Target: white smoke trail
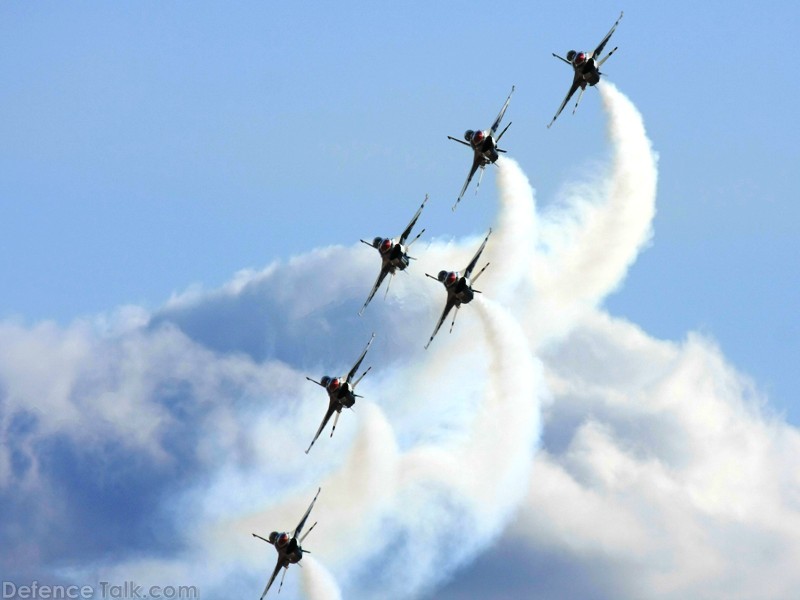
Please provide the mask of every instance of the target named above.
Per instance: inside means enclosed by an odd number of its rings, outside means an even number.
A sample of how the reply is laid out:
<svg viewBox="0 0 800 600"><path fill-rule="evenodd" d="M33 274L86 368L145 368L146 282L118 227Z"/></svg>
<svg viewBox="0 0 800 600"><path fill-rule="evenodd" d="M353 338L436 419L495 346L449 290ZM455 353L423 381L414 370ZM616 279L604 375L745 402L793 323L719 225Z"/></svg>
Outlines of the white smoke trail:
<svg viewBox="0 0 800 600"><path fill-rule="evenodd" d="M528 320L530 331L535 331L538 338L561 334L583 309L594 306L619 285L630 266L651 237L651 228L655 210L657 174L657 157L647 136L641 115L629 99L610 83L598 84L605 111L609 118L607 130L613 153L610 175L600 171L596 177L572 187L566 206L546 216L540 227L541 242L546 250L536 255L530 268L535 297Z"/></svg>
<svg viewBox="0 0 800 600"><path fill-rule="evenodd" d="M474 302L485 332L488 364L486 374L468 380L467 385L486 380L480 403L471 416L468 429L457 436L457 443L417 446L402 454L397 451L392 428L379 408L367 404L362 411L360 432L343 467L324 482L325 503L319 505L320 538L315 540L315 553L334 568L348 594L362 598L412 598L442 579L499 535L512 512L525 495L529 468L539 431L539 401L543 394L541 367L533 359L518 324L508 312L492 302L484 299ZM363 568L353 556L369 561L380 556L380 576ZM425 384L435 390L435 379ZM342 555L343 539L349 551ZM458 394L458 389L441 391Z"/></svg>
<svg viewBox="0 0 800 600"><path fill-rule="evenodd" d="M328 570L312 557L308 555L302 561L301 587L309 600L341 600L342 596L335 580Z"/></svg>
<svg viewBox="0 0 800 600"><path fill-rule="evenodd" d="M532 255L536 224L533 191L524 173L513 160L502 160L499 165L498 185L500 208L494 234L484 256L492 262L484 287L487 295L463 310L476 313L484 331L484 339L468 336L442 336L418 367L384 383L383 396L393 399L411 393L457 398L452 407L458 413L451 436L404 450L398 447L397 433L382 409L368 402L359 402L359 429L344 464L321 482L324 491L314 513L320 524L314 533L313 552L335 573L346 596L393 598L413 597L442 580L499 535L524 494L539 430L539 407L545 391L539 362L533 359L519 324L509 312L487 298L497 297L508 302L525 282L525 265ZM299 496L233 524L233 529L245 533L265 522L287 522L304 500ZM435 269L435 260L462 260L463 248L449 246L431 249L421 260L423 268ZM461 373L451 386L442 386L443 373ZM458 350L461 338L468 344L467 352ZM380 560L380 576L374 575L376 560ZM419 548L425 548L425 560L420 560Z"/></svg>
<svg viewBox="0 0 800 600"><path fill-rule="evenodd" d="M539 404L545 392L542 381L541 365L534 359L516 321L511 314L490 300L481 299L475 303L484 328L490 352L489 381L485 399L474 420L474 428L464 449L464 461L474 467L469 492L471 497L478 501L483 530L487 535L497 530L521 499L520 482L526 479L524 472L530 463L539 431Z"/></svg>
<svg viewBox="0 0 800 600"><path fill-rule="evenodd" d="M528 279L528 265L533 254L537 231L536 209L534 192L527 177L517 162L509 158L502 158L497 161L498 168L497 185L499 200L499 211L496 230L483 255L491 264L485 275L487 283L483 284L493 298L505 305L509 305L515 299L515 295L527 293L519 287Z"/></svg>
<svg viewBox="0 0 800 600"><path fill-rule="evenodd" d="M169 567L179 573L190 563L193 576L206 577L209 590L225 589L226 569L244 573L247 585L264 571L264 553L254 553L250 532L293 525L308 502L309 476L324 488L312 517L320 522L308 544L315 557L337 577L346 598L403 598L421 594L479 552L500 533L523 497L539 430L539 405L547 396L540 365L525 334L538 341L571 325L576 307L597 302L620 282L626 269L648 237L655 186L655 161L638 114L626 98L607 85L601 92L611 121L609 128L614 151L610 184L600 186L608 201L600 203L601 193L575 199L570 220L556 216L537 224L531 187L517 163L504 159L499 166L500 209L495 234L485 254L494 263L481 283L486 295L463 309L481 322L483 336L465 318L451 337L442 331L431 350L423 354L422 341L430 328L403 315L401 321L386 323L389 333L421 339L418 353L376 369L363 385L365 396L377 402L358 401L357 420L344 418L324 456L303 457L303 462L274 464L301 447L318 420L306 427L304 409L287 416L267 391L257 418L232 419L224 449L238 448L244 459L221 455L213 471L186 503L190 520L186 537L193 554ZM305 326L308 315L323 314L321 321L336 335L350 331L337 317L322 313L327 298L345 296L337 280L326 279L324 294L315 287L303 296L305 304L300 310L289 291L326 263L351 259L348 249L332 249L258 276L258 288L243 280L225 296L244 294L271 301L277 292L283 295L268 316ZM282 595L291 596L302 576L304 594L343 595L319 563L308 573L289 575ZM421 271L446 258L456 266L475 249L471 244L433 245L420 260ZM276 395L304 402L303 392L290 391L303 376L281 363L281 380L287 382ZM431 282L413 276L406 285L415 293ZM533 238L544 236L548 252L536 255ZM498 298L527 320L523 328L512 311L486 298ZM427 410L437 412L437 435L431 435ZM229 390L212 385L208 397L220 397ZM208 422L207 430L220 436L217 422ZM416 411L410 418L394 418L411 407ZM131 565L121 564L118 573L135 572ZM187 377L203 377L191 373L194 363L186 366ZM526 267L532 263L534 269L526 281ZM286 285L269 285L271 277Z"/></svg>
<svg viewBox="0 0 800 600"><path fill-rule="evenodd" d="M497 536L526 492L529 469L539 432L539 403L544 393L540 366L531 355L519 325L510 313L487 298L480 298L464 309L476 312L485 335L469 337L470 349L465 353L446 346L411 371L404 371L398 382L387 381L386 398L401 398L410 390L425 394L434 402L447 395L456 398L452 408L460 413L453 423L454 429L448 437L403 449L398 446L396 429L379 406L365 400L358 403L359 428L343 464L320 482L323 490L313 514L319 523L308 543L314 555L335 573L346 597L373 598L414 597L445 578ZM307 500L305 491L290 500L244 519L223 522L214 530L220 539L233 534L238 541L261 529L264 523L292 523ZM473 356L469 367L460 371L454 386L441 387L442 374ZM417 415L416 429L426 429L425 413ZM229 545L228 552L252 552L248 547Z"/></svg>

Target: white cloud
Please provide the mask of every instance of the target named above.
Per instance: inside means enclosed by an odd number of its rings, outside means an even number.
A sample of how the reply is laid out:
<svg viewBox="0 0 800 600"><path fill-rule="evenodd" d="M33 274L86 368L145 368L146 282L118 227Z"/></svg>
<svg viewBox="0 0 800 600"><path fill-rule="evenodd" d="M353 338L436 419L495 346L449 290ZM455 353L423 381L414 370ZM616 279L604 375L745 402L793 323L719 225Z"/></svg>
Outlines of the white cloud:
<svg viewBox="0 0 800 600"><path fill-rule="evenodd" d="M668 598L792 598L800 580L793 566L800 557L800 472L792 466L800 454L800 434L766 409L751 382L727 365L718 348L695 334L679 345L653 340L631 325L596 312L582 321L571 336L549 351L545 364L554 382L555 399L544 419L553 448L540 453L534 462L530 493L515 530L536 553L565 552L578 564L601 569L615 582L615 597ZM569 597L568 582L561 582L563 587L553 597Z"/></svg>
<svg viewBox="0 0 800 600"><path fill-rule="evenodd" d="M612 86L601 86L612 150L610 169L593 165L590 179L569 189L562 203L537 215L531 185L513 160L500 161L498 222L484 257L493 263L480 283L486 295L463 309L452 335L444 327L428 352L421 349L440 313L445 294L421 273L463 268L482 238L430 243L409 272L396 278L387 301L375 300L362 320L356 313L374 280L377 258L361 246L325 248L237 276L222 289L178 294L152 316L135 307L73 326L0 324L0 501L22 528L0 531L4 542L43 572L74 558L59 574L83 581L137 578L150 584L198 584L206 597L254 593L265 584L275 553L249 533L293 528L318 484L324 488L312 517L320 523L305 543L319 563L287 576L282 597L419 597L486 548L478 563L491 570L504 560L516 566L506 585L493 576L487 597L518 597L520 589L538 590L552 597L574 597L577 578L597 583L597 596L619 598L786 597L798 582L790 567L799 559L800 498L797 468L798 432L770 414L752 384L732 369L712 342L693 334L681 345L654 340L632 324L610 318L599 307L649 240L655 211L656 159L636 108ZM365 397L341 418L333 440L323 435L308 457L303 451L320 421L327 399L305 376L347 371L373 329L379 334L366 362L375 367L358 389ZM468 575L444 592L455 598L478 593ZM569 568L531 570L527 562L549 560ZM544 410L544 448L535 456L541 406ZM509 533L497 540L519 506L523 509ZM348 264L348 278L327 275ZM0 563L21 573L20 559ZM68 550L53 538L76 540Z"/></svg>

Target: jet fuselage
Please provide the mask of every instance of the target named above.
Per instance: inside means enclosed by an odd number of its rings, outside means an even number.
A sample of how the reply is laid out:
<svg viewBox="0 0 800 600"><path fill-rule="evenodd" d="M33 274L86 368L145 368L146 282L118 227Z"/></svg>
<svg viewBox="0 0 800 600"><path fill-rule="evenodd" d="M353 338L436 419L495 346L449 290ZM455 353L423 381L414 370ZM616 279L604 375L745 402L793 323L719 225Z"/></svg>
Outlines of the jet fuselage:
<svg viewBox="0 0 800 600"><path fill-rule="evenodd" d="M392 275L398 270L403 271L409 266L410 262L406 246L388 239L383 241L383 244L378 248L383 262L382 266L387 268ZM387 248L386 244L387 240L390 243Z"/></svg>
<svg viewBox="0 0 800 600"><path fill-rule="evenodd" d="M302 558L303 552L296 538L292 537L289 533L283 532L279 533L274 531L269 536L269 542L273 544L279 556L279 561L286 565L298 563Z"/></svg>
<svg viewBox="0 0 800 600"><path fill-rule="evenodd" d="M453 283L447 284L453 274L449 274L445 279L444 284L448 293L453 299L456 306L460 306L462 304L467 304L473 300L474 295L469 278L461 276L457 273L455 273L456 277Z"/></svg>
<svg viewBox="0 0 800 600"><path fill-rule="evenodd" d="M335 378L328 378L329 382L325 386L330 399L338 404L337 411L341 412L341 408L349 408L353 406L356 400L353 385L346 381L346 377L342 376Z"/></svg>

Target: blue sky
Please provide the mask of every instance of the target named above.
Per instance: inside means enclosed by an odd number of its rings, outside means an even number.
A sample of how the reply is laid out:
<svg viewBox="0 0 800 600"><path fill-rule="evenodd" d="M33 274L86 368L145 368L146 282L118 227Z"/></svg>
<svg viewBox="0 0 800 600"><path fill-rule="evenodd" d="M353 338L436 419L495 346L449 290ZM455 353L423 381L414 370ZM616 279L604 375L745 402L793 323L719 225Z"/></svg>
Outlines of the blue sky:
<svg viewBox="0 0 800 600"><path fill-rule="evenodd" d="M278 6L254 2L225 7L209 3L3 4L1 66L6 82L0 94L2 121L0 192L4 202L1 316L30 322L51 318L63 323L132 302L154 307L189 285L217 286L242 267L257 267L316 246L353 241L399 219L427 192L432 196L429 231L437 236L479 231L490 209L488 194L469 198L457 216L445 210L460 186L469 158L444 136L490 122L511 84L517 85L507 145L531 176L541 202L550 202L564 179L589 170L602 145L597 99L589 93L575 118L568 114L551 130L544 129L568 86L569 72L549 54L595 43L613 23L620 7L606 2L582 6L579 21L558 6L512 3L496 10L477 3L404 3L366 9L357 4ZM726 4L725 10L679 2L661 6L629 8L614 41L622 46L605 71L640 107L661 159L660 197L653 247L643 255L620 292L609 300L611 310L673 340L698 327L720 341L730 359L757 379L777 407L798 422L792 392L798 381L791 357L797 356L798 254L795 238L798 149L792 138L799 121L789 102L798 94L796 79L787 76L781 52L792 46L795 9L787 4Z"/></svg>
<svg viewBox="0 0 800 600"><path fill-rule="evenodd" d="M291 273L291 257L377 235L397 235L426 193L431 197L423 217L428 237L446 241L484 233L497 211L496 170L487 172L478 196L469 190L455 215L449 210L469 167L469 153L445 137L490 124L513 83L517 89L505 119L513 122L503 144L530 179L541 211L558 208L569 183L600 178L608 153L604 116L598 91L588 90L575 117L566 112L550 130L545 129L569 85L570 71L549 53L593 47L624 8L625 15L612 41L621 47L603 71L637 107L660 160L653 242L640 254L617 291L604 297L603 308L657 338L694 348L693 331L716 343L723 358L755 382L757 396L794 426L800 424L797 360L800 252L796 244L799 118L791 103L800 90L788 67L799 9L788 3L704 5L684 1L631 7L604 2L572 6L512 2L495 8L484 3L304 4L239 3L234 6L209 3L16 3L0 4L0 200L5 209L0 224L0 319L6 328L67 338L53 361L70 363L73 328L130 304L177 326L202 347L222 353L240 351L257 362L281 358L295 369L337 354L330 346L320 354L290 327L266 343L249 341L254 324L244 318L240 338L213 324L216 317L254 309L264 319L285 309L262 288L230 309L213 294L243 268L261 269L277 260ZM105 479L66 469L69 435L48 439L41 449L42 473L54 473L53 489L88 480L113 507L124 503ZM150 528L144 521L179 470L161 463L152 479L160 491L128 507L144 541ZM321 262L319 271L302 271L324 292L349 277L349 264ZM186 445L165 450L186 464L187 486L208 466ZM166 303L170 297L198 287L212 292L187 314ZM208 405L193 409L167 400L165 411L176 419L187 409L202 424L215 413ZM116 470L140 454L141 447L133 443L104 466ZM9 414L6 428L21 440L35 427ZM93 559L113 542L94 538L80 552ZM144 474L135 469L122 480L134 486ZM556 563L555 554L540 553L537 565ZM250 389L231 374L237 394ZM113 514L99 520L115 532ZM358 349L368 325L359 325ZM283 270L279 281L295 281Z"/></svg>

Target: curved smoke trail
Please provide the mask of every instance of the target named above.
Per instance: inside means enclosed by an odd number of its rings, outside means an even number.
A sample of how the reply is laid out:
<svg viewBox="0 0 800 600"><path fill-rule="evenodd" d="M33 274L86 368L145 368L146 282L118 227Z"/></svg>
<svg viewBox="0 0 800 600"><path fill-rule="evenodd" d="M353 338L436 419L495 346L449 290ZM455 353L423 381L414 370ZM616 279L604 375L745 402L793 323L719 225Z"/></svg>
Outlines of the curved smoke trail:
<svg viewBox="0 0 800 600"><path fill-rule="evenodd" d="M576 190L564 214L554 214L537 224L532 188L516 162L502 160L498 180L500 202L497 229L485 256L494 263L486 275L485 294L511 304L529 322L522 329L511 311L483 297L464 310L477 312L485 334L479 338L460 331L454 336L441 336L436 347L410 371L389 381L386 398L402 398L411 388L427 395L455 394L463 400L454 404L461 414L452 436L404 447L393 424L379 405L359 403L359 428L345 461L322 481L324 499L315 510L320 524L314 538L314 554L334 572L346 598L400 598L418 596L477 554L500 533L515 508L522 501L538 431L540 401L547 395L540 367L523 332L527 330L535 341L560 332L571 323L580 307L595 303L616 286L649 236L655 197L655 158L638 112L613 86L603 86L601 92L608 115L613 157L609 179ZM453 370L462 374L453 387L442 386L442 373ZM539 254L533 245L537 234L545 241L545 251ZM533 263L532 273L517 267ZM444 248L450 257L456 248ZM290 504L303 505L299 497Z"/></svg>
<svg viewBox="0 0 800 600"><path fill-rule="evenodd" d="M501 199L495 235L489 247L496 257L485 294L463 310L476 313L484 333L463 338L468 347L445 335L413 370L383 384L386 398L401 397L408 393L423 394L434 400L443 395L454 396L453 408L459 413L449 435L401 449L396 428L380 406L364 401L358 403L359 428L343 464L321 482L323 493L315 509L314 555L335 573L345 597L374 598L412 598L441 581L497 537L526 492L529 468L539 433L539 405L545 391L540 365L533 357L517 320L491 296L511 297L525 274L517 266L529 258L535 225L532 188L516 162L505 159L500 166L498 185ZM331 589L329 585L314 586L317 574L303 573L308 589ZM442 374L455 371L460 374L452 386L442 386ZM244 531L267 519L265 514L238 525ZM286 514L288 519L292 511L272 508L270 514ZM287 503L295 507L303 504L300 496ZM425 424L424 413L416 418Z"/></svg>
<svg viewBox="0 0 800 600"><path fill-rule="evenodd" d="M379 407L368 404L363 407L358 435L342 468L323 482L326 503L319 502L320 539L315 539L315 554L336 571L348 597L371 598L400 598L417 596L467 561L500 533L512 512L526 493L529 468L539 431L539 399L544 394L540 365L533 359L517 322L506 310L487 299L474 303L485 333L486 371L481 378L487 382L479 403L470 417L469 426L454 443L417 446L405 452L399 452L391 425ZM347 553L342 557L342 541L346 539ZM378 576L374 563L380 563Z"/></svg>
<svg viewBox="0 0 800 600"><path fill-rule="evenodd" d="M501 157L496 164L498 165L497 185L499 201L499 212L497 218L497 229L486 249L483 256L492 263L485 276L487 289L491 291L491 297L505 305L509 305L515 301L517 295L528 295L528 291L520 288L521 284L525 283L528 276L526 267L534 251L537 234L537 221L534 191L527 177L517 162L509 158Z"/></svg>
<svg viewBox="0 0 800 600"><path fill-rule="evenodd" d="M328 570L320 563L310 556L306 556L302 562L303 567L301 578L301 586L306 596L311 600L342 600L342 595L335 580Z"/></svg>
<svg viewBox="0 0 800 600"><path fill-rule="evenodd" d="M540 227L541 243L545 249L534 256L531 266L531 279L534 297L529 306L528 325L538 339L562 334L585 308L594 306L619 285L641 250L650 241L655 210L657 175L657 156L646 133L642 117L631 101L611 84L603 83L598 85L608 119L607 132L612 149L611 173L600 172L592 179L573 186L567 195L566 205L547 215Z"/></svg>
<svg viewBox="0 0 800 600"><path fill-rule="evenodd" d="M268 547L255 550L250 533L276 527L292 527L308 503L308 486L324 488L312 516L319 524L306 544L320 563L288 576L281 596L396 598L419 596L483 550L501 531L523 499L539 429L539 404L548 396L540 363L534 353L540 342L568 329L582 306L594 304L616 286L649 235L655 188L655 161L640 116L627 99L609 85L600 90L609 116L613 157L610 178L585 194L574 194L566 211L537 221L531 186L515 161L500 161L498 180L500 202L497 227L485 255L492 264L480 286L487 293L467 307L452 337L442 331L430 351L414 350L400 362L378 364L363 385L366 399L356 405L357 420L345 419L327 453L294 464L294 456L318 422L317 405L304 402L306 391L292 392L303 380L303 373L277 361L281 387L269 389L257 415L231 413L224 435L216 421L207 430L226 437L220 448L237 450L246 458L224 457L212 464L219 471L191 492L186 502L187 558L159 568L187 574L184 580L209 582L203 588L227 594L261 588L274 555ZM215 303L243 294L270 300L275 289L289 290L309 272L317 272L329 262L353 259L355 250L335 249L296 261L303 269L274 269L258 275ZM467 244L433 244L419 261L420 272L445 259L460 267L465 255L475 251L472 240ZM386 323L391 333L423 340L433 324L404 316L400 321ZM429 298L430 282L411 276L392 295ZM151 563L120 564L119 575L153 572ZM281 319L293 305L279 303L265 315ZM308 294L313 299L346 296L339 288L326 289L326 294ZM316 305L294 320L302 328L308 313L316 320ZM419 317L428 309L410 301L406 308ZM319 317L324 324L340 322L340 313ZM286 395L295 400L296 412L286 415ZM334 447L346 448L344 456L335 455ZM243 305L250 315L253 303Z"/></svg>

